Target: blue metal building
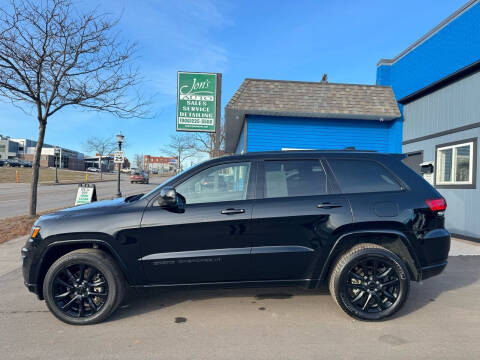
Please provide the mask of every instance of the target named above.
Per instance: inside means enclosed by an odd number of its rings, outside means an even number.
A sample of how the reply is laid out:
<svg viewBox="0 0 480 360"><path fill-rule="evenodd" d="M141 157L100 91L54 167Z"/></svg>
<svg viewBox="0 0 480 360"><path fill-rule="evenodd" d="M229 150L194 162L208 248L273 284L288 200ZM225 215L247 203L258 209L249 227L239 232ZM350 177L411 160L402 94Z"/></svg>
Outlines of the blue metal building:
<svg viewBox="0 0 480 360"><path fill-rule="evenodd" d="M347 147L354 147L361 150L374 150L382 152L401 152L401 133L402 127L399 109L390 86L342 84L323 82L280 81L275 80L246 79L227 105L225 111L226 152L245 152L290 149L343 149Z"/></svg>
<svg viewBox="0 0 480 360"><path fill-rule="evenodd" d="M448 205L446 217L446 227L458 237L480 241L480 217L477 210L480 199L480 192L477 181L480 175L478 164L478 138L480 134L480 0L474 0L467 3L393 59L381 59L377 65L377 85L391 85L402 110L402 151L408 155L407 161L414 170L419 171L421 162L431 162L434 166L433 176L428 176L429 180L446 198Z"/></svg>
<svg viewBox="0 0 480 360"><path fill-rule="evenodd" d="M448 203L446 226L457 237L480 241L480 218L477 212L480 196L477 180L480 176L478 140L480 133L480 0L471 0L393 59L381 59L377 65L377 85L336 84L324 82L307 82L246 79L225 108L225 152L236 153L255 151L291 149L342 149L347 147L407 154L406 163L420 174L420 163L429 162L435 167L433 173L425 176L445 197Z"/></svg>

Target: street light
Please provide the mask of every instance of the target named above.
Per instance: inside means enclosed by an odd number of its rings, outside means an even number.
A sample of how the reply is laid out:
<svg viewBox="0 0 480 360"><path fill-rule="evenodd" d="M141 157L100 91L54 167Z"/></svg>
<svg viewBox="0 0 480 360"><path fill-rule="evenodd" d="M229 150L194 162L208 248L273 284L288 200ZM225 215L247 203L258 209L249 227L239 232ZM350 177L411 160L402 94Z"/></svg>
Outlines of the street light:
<svg viewBox="0 0 480 360"><path fill-rule="evenodd" d="M59 183L58 178L58 160L60 152L60 149L56 147L54 148L55 162L55 170L56 168L55 177L55 183L57 184Z"/></svg>
<svg viewBox="0 0 480 360"><path fill-rule="evenodd" d="M118 166L118 170L117 187L117 197L121 197L122 196L120 188L120 176L121 172L120 171L121 165L119 162ZM124 137L120 132L116 137L118 144L118 148L120 152L121 150L121 148Z"/></svg>

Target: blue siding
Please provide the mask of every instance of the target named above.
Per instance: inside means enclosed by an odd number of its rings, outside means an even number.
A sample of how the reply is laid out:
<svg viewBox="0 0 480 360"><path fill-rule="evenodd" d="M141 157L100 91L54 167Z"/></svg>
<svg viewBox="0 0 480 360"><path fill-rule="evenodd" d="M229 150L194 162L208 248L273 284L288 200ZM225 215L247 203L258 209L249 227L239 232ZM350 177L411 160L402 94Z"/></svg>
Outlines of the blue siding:
<svg viewBox="0 0 480 360"><path fill-rule="evenodd" d="M329 149L343 149L351 145L360 150L375 150L381 152L392 152L397 153L401 152L401 133L402 125L400 121L384 121L386 122L364 120L328 119L312 118L256 116L248 115L247 152L257 151L280 150L284 148Z"/></svg>
<svg viewBox="0 0 480 360"><path fill-rule="evenodd" d="M470 64L480 60L480 3L476 3L428 39L395 62L390 65L380 65L377 69L377 85L391 85L398 100L443 78Z"/></svg>
<svg viewBox="0 0 480 360"><path fill-rule="evenodd" d="M245 141L245 127L246 129L245 123L244 126L242 128L241 132L237 145L235 153L240 154L241 154L244 149Z"/></svg>

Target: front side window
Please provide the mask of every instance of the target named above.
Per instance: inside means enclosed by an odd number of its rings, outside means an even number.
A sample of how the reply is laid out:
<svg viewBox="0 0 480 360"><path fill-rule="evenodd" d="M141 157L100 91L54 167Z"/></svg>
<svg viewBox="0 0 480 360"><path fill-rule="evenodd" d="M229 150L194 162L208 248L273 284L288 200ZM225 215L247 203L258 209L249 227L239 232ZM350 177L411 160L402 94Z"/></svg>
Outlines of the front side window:
<svg viewBox="0 0 480 360"><path fill-rule="evenodd" d="M214 166L202 171L188 179L176 187L176 191L186 198L186 204L209 203L213 202L232 201L245 200L247 197L247 192L250 169L250 162L244 162L242 163L233 163Z"/></svg>
<svg viewBox="0 0 480 360"><path fill-rule="evenodd" d="M356 160L330 159L329 162L341 189L342 193L355 193L374 192L395 191L399 191L402 189L398 182L393 177L384 167L375 161L365 160Z"/></svg>
<svg viewBox="0 0 480 360"><path fill-rule="evenodd" d="M322 165L319 160L289 160L285 161L264 161L264 198L287 197L321 195L326 194L326 175Z"/></svg>
<svg viewBox="0 0 480 360"><path fill-rule="evenodd" d="M473 142L444 146L440 146L437 148L436 177L436 184L441 185L469 185L473 183L474 142Z"/></svg>

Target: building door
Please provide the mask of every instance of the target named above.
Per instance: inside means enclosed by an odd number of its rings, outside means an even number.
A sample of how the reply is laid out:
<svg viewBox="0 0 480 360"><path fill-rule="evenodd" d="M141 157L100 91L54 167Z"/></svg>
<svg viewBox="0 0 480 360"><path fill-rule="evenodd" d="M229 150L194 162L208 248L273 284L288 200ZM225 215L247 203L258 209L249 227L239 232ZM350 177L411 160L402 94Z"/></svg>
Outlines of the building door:
<svg viewBox="0 0 480 360"><path fill-rule="evenodd" d="M421 175L420 169L420 165L423 161L423 151L416 151L418 152L413 152L405 154L407 157L403 159L403 162L413 170L420 175Z"/></svg>

